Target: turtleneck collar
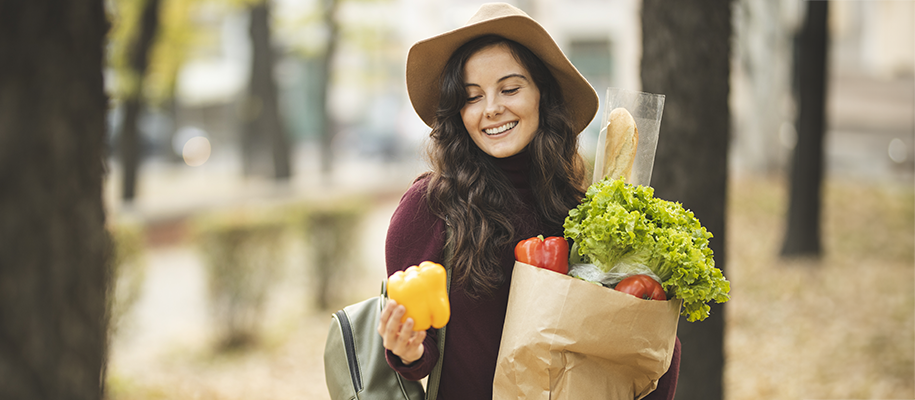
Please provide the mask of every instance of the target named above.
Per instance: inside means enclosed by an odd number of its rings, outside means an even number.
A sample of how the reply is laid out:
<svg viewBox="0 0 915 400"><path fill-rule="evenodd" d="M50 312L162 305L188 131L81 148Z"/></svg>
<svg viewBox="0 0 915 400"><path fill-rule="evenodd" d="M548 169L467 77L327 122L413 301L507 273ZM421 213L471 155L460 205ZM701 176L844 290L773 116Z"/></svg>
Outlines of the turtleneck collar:
<svg viewBox="0 0 915 400"><path fill-rule="evenodd" d="M529 182L531 159L529 151L526 149L515 155L503 158L492 158L494 165L504 173L515 188L521 189L525 189L529 188Z"/></svg>

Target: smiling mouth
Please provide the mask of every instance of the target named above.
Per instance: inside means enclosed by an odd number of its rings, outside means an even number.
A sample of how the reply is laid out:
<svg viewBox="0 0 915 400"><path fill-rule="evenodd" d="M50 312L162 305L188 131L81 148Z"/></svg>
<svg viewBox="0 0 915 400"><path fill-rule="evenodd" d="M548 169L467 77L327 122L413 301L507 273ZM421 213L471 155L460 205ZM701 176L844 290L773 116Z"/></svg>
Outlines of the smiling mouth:
<svg viewBox="0 0 915 400"><path fill-rule="evenodd" d="M489 129L485 129L484 132L488 135L496 135L502 133L515 127L518 123L517 121L515 122L511 122L498 127Z"/></svg>

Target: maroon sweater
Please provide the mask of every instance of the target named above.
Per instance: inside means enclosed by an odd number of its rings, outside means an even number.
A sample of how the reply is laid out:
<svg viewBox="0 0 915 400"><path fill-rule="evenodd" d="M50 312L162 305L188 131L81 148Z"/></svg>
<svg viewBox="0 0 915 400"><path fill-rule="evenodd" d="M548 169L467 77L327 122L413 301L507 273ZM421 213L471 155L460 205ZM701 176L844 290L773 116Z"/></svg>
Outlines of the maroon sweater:
<svg viewBox="0 0 915 400"><path fill-rule="evenodd" d="M502 252L501 262L505 277L504 282L492 296L477 300L471 299L459 285L452 285L450 296L451 312L445 344L445 354L438 399L491 399L493 381L506 310L514 261L513 247L506 247ZM443 263L445 223L433 214L425 201L426 179L420 179L412 185L404 195L391 220L386 241L386 261L388 275L426 260ZM514 242L542 234L546 236L562 236L562 226L542 226L532 207L535 201L528 181L530 158L525 151L518 155L502 159L491 158L495 165L504 172L518 192L521 202L513 210L517 236ZM408 380L419 380L430 374L439 357L434 330L430 330L424 342L424 355L410 366L405 366L397 356L387 350L387 362ZM678 338L669 371L660 380L657 389L645 399L673 399L679 371L680 343Z"/></svg>

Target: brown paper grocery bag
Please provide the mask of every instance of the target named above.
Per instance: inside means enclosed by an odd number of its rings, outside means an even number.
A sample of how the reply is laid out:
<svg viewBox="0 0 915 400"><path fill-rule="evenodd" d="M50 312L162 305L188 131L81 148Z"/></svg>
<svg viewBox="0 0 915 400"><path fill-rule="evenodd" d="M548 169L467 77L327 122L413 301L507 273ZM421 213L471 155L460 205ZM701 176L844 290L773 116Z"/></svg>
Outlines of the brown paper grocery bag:
<svg viewBox="0 0 915 400"><path fill-rule="evenodd" d="M656 388L658 379L668 370L674 348L681 304L680 300L661 301L646 300L548 270L517 262L514 267L511 290L494 380L494 399L640 399Z"/></svg>

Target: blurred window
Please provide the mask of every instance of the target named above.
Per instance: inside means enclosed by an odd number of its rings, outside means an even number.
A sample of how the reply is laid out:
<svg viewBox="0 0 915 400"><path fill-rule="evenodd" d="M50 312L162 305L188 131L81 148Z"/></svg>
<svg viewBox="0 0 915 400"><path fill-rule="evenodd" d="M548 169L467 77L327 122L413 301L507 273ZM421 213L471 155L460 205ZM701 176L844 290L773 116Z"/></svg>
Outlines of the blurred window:
<svg viewBox="0 0 915 400"><path fill-rule="evenodd" d="M570 45L569 56L570 60L589 81L596 89L601 90L610 86L613 75L612 43L608 39L602 38L573 39Z"/></svg>

